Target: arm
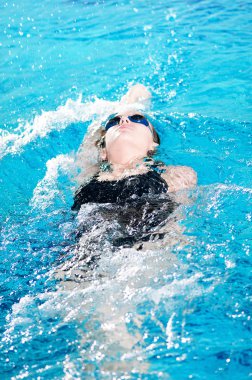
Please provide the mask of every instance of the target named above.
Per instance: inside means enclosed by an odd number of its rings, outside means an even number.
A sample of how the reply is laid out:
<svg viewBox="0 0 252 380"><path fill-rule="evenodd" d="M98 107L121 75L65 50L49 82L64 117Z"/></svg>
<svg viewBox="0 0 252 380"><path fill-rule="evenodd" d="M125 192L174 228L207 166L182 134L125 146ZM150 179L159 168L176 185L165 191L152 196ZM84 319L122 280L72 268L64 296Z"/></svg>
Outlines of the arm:
<svg viewBox="0 0 252 380"><path fill-rule="evenodd" d="M197 175L195 171L190 167L184 166L167 166L166 168L165 166L166 172L162 174L163 180L164 178L167 183L169 188L168 187L168 192L175 192L180 190L189 189L190 189L196 186L197 182Z"/></svg>

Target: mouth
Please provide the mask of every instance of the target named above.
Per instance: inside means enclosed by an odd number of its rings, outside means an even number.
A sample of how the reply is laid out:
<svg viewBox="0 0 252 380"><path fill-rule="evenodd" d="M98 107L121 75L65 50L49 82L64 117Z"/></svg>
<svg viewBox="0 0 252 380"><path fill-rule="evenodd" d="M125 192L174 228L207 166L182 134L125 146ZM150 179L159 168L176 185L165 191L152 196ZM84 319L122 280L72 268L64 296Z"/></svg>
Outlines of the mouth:
<svg viewBox="0 0 252 380"><path fill-rule="evenodd" d="M131 127L127 124L123 124L119 126L119 129L131 129Z"/></svg>

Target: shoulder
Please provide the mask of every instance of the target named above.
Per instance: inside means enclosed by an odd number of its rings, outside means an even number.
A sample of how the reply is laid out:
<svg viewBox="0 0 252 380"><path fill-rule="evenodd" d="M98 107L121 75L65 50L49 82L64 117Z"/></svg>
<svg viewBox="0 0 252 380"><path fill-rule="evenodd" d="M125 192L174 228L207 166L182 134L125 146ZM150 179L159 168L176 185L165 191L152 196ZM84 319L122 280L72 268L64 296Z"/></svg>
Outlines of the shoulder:
<svg viewBox="0 0 252 380"><path fill-rule="evenodd" d="M164 167L165 171L166 172L162 173L162 177L167 183L169 188L168 192L174 192L180 190L193 188L197 183L197 173L191 167L185 166L166 166Z"/></svg>

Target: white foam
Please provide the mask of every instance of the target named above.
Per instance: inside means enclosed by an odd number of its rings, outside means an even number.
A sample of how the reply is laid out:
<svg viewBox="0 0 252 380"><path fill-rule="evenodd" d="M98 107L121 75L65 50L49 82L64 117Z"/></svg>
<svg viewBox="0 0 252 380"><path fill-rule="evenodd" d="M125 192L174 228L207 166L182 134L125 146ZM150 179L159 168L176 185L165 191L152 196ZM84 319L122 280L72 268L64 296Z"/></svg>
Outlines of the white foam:
<svg viewBox="0 0 252 380"><path fill-rule="evenodd" d="M43 179L39 181L36 187L33 192L33 196L29 204L34 208L38 208L43 210L47 208L48 206L52 204L56 196L60 196L60 192L57 185L59 173L60 171L66 174L70 173L73 167L74 163L74 158L68 155L59 155L47 161L46 165L47 169L46 173Z"/></svg>
<svg viewBox="0 0 252 380"><path fill-rule="evenodd" d="M240 193L245 193L252 194L252 188L242 186L234 184L230 184L214 183L216 184L206 185L201 185L197 187L197 192L201 194L203 192L211 192L215 193L218 191L220 192L217 194L220 194L225 191L226 191L229 193L232 191Z"/></svg>
<svg viewBox="0 0 252 380"><path fill-rule="evenodd" d="M199 272L189 278L180 280L173 280L173 282L169 284L163 286L158 289L151 289L149 295L150 299L151 299L156 303L154 304L159 304L162 299L171 298L178 294L182 295L183 294L185 295L189 285L190 289L190 296L192 297L196 297L202 295L202 288L199 286L197 286L198 279L202 278L203 274Z"/></svg>
<svg viewBox="0 0 252 380"><path fill-rule="evenodd" d="M173 347L175 339L175 335L172 329L173 325L173 320L176 315L176 313L172 313L172 314L167 323L166 329L167 343L167 349L171 349Z"/></svg>
<svg viewBox="0 0 252 380"><path fill-rule="evenodd" d="M246 193L252 194L252 188L245 187L233 184L229 185L223 184L219 184L218 187L220 190L224 190L231 191L229 190L236 191Z"/></svg>

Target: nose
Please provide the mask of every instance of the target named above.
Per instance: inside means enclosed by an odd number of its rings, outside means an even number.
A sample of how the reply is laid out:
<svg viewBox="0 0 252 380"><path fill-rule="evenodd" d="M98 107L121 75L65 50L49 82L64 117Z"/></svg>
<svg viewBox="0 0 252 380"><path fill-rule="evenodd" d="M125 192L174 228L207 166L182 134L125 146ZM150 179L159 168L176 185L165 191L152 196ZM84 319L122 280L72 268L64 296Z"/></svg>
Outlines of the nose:
<svg viewBox="0 0 252 380"><path fill-rule="evenodd" d="M127 116L122 116L120 120L119 126L120 125L121 125L125 123L129 123L129 120Z"/></svg>

